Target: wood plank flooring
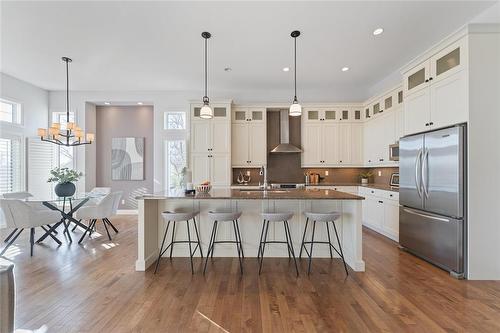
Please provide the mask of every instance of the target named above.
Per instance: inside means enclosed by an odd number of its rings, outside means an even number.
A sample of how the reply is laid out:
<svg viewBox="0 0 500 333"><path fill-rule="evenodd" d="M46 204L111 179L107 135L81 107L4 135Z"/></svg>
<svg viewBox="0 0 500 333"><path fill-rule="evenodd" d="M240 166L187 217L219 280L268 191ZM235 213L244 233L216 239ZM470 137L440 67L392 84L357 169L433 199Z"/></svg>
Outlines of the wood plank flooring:
<svg viewBox="0 0 500 333"><path fill-rule="evenodd" d="M369 230L363 230L366 273L351 273L347 279L340 260L317 259L313 261L313 271L309 278L306 273L307 262L302 259L300 278L295 277L293 264L286 259L265 258L262 276L257 275L257 261L253 258L245 259L244 276L239 275L238 258L216 258L209 264L206 277L201 274L201 259L196 259L197 274L191 275L188 258L164 259L156 276L151 270L144 273L134 271L137 236L137 218L133 216L118 216L112 220L121 232L109 242L99 223L100 237L84 241L83 245L64 243L58 248L52 240L36 246L34 258L29 256L28 233L19 239L0 262L12 261L16 264L17 304L16 328L34 329L44 324L48 326L50 332L500 332L500 281L459 281L452 278L445 272L397 249L397 244ZM4 230L1 234L2 239L8 234Z"/></svg>

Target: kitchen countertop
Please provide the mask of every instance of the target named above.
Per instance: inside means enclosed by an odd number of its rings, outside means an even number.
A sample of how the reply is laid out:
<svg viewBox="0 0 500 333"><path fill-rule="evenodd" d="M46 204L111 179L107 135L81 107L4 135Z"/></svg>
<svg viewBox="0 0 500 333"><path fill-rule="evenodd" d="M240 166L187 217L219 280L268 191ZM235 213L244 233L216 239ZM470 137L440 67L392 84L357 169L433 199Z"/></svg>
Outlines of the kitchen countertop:
<svg viewBox="0 0 500 333"><path fill-rule="evenodd" d="M343 192L325 189L283 189L263 191L258 191L223 188L216 189L212 189L209 193L197 193L194 195L186 195L183 190L165 192L165 191L149 195L146 194L141 196L136 197L136 199L221 199L233 199L246 200L250 199L257 200L261 199L278 200L360 200L364 200L364 197Z"/></svg>
<svg viewBox="0 0 500 333"><path fill-rule="evenodd" d="M376 184L372 183L372 184L350 183L327 182L326 182L320 182L322 183L314 184L309 184L305 186L310 187L333 186L355 186L364 187L383 190L396 192L400 192L398 187L391 186L387 184ZM251 184L244 185L240 184L233 184L232 186L244 187L248 186L249 187L255 187L260 185L256 182L255 184L251 183Z"/></svg>

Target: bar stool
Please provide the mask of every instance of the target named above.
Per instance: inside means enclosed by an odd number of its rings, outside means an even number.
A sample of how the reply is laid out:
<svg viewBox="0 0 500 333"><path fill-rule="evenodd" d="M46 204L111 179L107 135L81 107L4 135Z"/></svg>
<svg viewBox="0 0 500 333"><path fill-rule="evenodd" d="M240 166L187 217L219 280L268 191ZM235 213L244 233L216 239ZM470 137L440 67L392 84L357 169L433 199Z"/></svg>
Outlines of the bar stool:
<svg viewBox="0 0 500 333"><path fill-rule="evenodd" d="M242 243L238 220L242 214L242 212L218 211L209 211L208 214L209 219L213 222L213 226L211 235L207 254L203 273L205 274L209 257L213 258L214 248L215 244L224 243L236 244L238 255L240 267L240 273L243 274L242 258L244 258ZM217 241L216 239L218 227L218 222L232 222L235 236L235 241L227 240L223 240Z"/></svg>
<svg viewBox="0 0 500 333"><path fill-rule="evenodd" d="M259 244L258 255L257 259L260 259L259 268L259 276L261 272L265 248L265 244L287 244L288 254L289 258L293 257L297 276L299 275L298 268L292 242L288 221L293 217L293 213L287 212L283 212L279 213L262 213L263 223L260 240ZM267 241L267 238L269 226L269 222L283 222L284 227L285 231L286 241Z"/></svg>
<svg viewBox="0 0 500 333"><path fill-rule="evenodd" d="M187 212L176 212L166 211L162 213L163 220L167 221L167 227L166 227L161 246L154 273L156 273L159 266L160 260L163 254L170 248L170 260L172 257L173 248L174 244L183 243L189 243L189 248L192 274L194 274L193 261L193 257L197 249L199 249L200 254L203 259L203 255L198 232L195 218L199 213L199 211ZM187 232L188 240L178 241L174 239L175 237L176 223L180 221L186 221L187 228ZM163 249L166 238L169 228L171 222L173 222L173 227L170 244ZM192 218L196 235L196 240L191 240L190 227L190 223L189 223ZM191 243L197 243L193 251L192 249Z"/></svg>
<svg viewBox="0 0 500 333"><path fill-rule="evenodd" d="M301 258L303 248L307 254L309 258L308 271L308 275L310 274L313 251L313 244L329 244L330 257L333 259L333 255L332 248L341 258L343 262L346 273L348 276L348 271L346 263L344 257L341 244L338 235L336 227L335 222L341 215L339 212L317 213L309 212L305 212L306 219L306 223L303 234L301 247L299 255L299 258ZM326 222L327 233L328 237L328 242L322 241L314 241L315 230L316 226L316 222ZM336 238L339 246L339 250L332 244L330 236L329 222L332 222L334 229ZM313 220L313 225L312 232L311 241L305 241L305 238L308 225L310 219ZM307 251L306 244L310 244L310 251Z"/></svg>

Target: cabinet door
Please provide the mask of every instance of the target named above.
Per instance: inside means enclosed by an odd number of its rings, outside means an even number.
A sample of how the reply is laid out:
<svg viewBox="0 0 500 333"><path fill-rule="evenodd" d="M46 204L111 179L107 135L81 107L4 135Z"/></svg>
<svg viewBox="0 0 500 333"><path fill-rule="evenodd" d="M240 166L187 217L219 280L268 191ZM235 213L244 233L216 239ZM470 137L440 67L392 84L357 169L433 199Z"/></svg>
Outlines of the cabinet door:
<svg viewBox="0 0 500 333"><path fill-rule="evenodd" d="M320 116L323 121L329 122L333 121L337 121L338 118L341 117L336 110L327 109L321 111Z"/></svg>
<svg viewBox="0 0 500 333"><path fill-rule="evenodd" d="M394 120L395 126L393 143L398 142L403 135L403 129L404 125L403 120L403 112L402 107L396 107L394 111Z"/></svg>
<svg viewBox="0 0 500 333"><path fill-rule="evenodd" d="M430 69L430 62L428 59L411 70L404 74L404 81L405 95L407 96L410 94L415 93L428 86L428 81Z"/></svg>
<svg viewBox="0 0 500 333"><path fill-rule="evenodd" d="M306 109L304 110L305 116L304 122L318 122L322 119L323 115L322 110L321 112L318 108L315 108L311 109Z"/></svg>
<svg viewBox="0 0 500 333"><path fill-rule="evenodd" d="M256 124L252 121L249 127L249 161L249 165L254 166L259 166L267 164L267 151L266 128L265 123L257 122Z"/></svg>
<svg viewBox="0 0 500 333"><path fill-rule="evenodd" d="M247 113L247 117L251 122L256 123L265 123L266 121L266 113L265 109L255 108L250 108Z"/></svg>
<svg viewBox="0 0 500 333"><path fill-rule="evenodd" d="M384 200L384 211L383 230L386 234L396 241L400 240L399 239L399 202L392 200Z"/></svg>
<svg viewBox="0 0 500 333"><path fill-rule="evenodd" d="M336 123L324 123L321 128L320 147L320 151L323 157L322 160L325 162L321 163L325 166L338 165L338 149L339 125Z"/></svg>
<svg viewBox="0 0 500 333"><path fill-rule="evenodd" d="M318 166L322 165L321 146L322 139L321 134L321 130L322 126L319 124L305 124L303 128L304 128L303 139L302 141L303 145L302 160L302 164L308 166Z"/></svg>
<svg viewBox="0 0 500 333"><path fill-rule="evenodd" d="M211 137L210 132L211 121L207 120L193 120L191 127L192 131L191 132L191 153L205 153L209 152L209 148L211 148Z"/></svg>
<svg viewBox="0 0 500 333"><path fill-rule="evenodd" d="M352 124L351 127L351 165L362 166L363 164L363 124L359 123L360 124Z"/></svg>
<svg viewBox="0 0 500 333"><path fill-rule="evenodd" d="M388 112L381 120L381 126L379 134L381 138L381 144L378 150L379 152L379 164L387 164L392 162L389 159L389 145L395 143L395 126L396 128L395 119L395 112Z"/></svg>
<svg viewBox="0 0 500 333"><path fill-rule="evenodd" d="M465 50L465 43L466 39L464 38L459 41L447 47L432 57L430 61L431 65L431 71L430 78L431 84L444 79L459 72L460 71L465 68L466 58L467 54Z"/></svg>
<svg viewBox="0 0 500 333"><path fill-rule="evenodd" d="M230 156L229 154L212 154L210 158L210 164L211 182L213 186L223 187L230 186L231 181L231 177Z"/></svg>
<svg viewBox="0 0 500 333"><path fill-rule="evenodd" d="M248 166L250 158L249 157L249 130L250 126L246 123L232 123L232 167L244 167Z"/></svg>
<svg viewBox="0 0 500 333"><path fill-rule="evenodd" d="M338 138L338 161L339 165L351 165L351 136L352 132L350 123L342 123L338 125L338 133L339 131Z"/></svg>
<svg viewBox="0 0 500 333"><path fill-rule="evenodd" d="M466 74L465 70L443 79L432 83L430 87L430 119L432 128L439 128L468 121L468 116L467 112L468 108L468 99Z"/></svg>
<svg viewBox="0 0 500 333"><path fill-rule="evenodd" d="M235 123L246 123L248 120L248 116L247 118L248 113L246 109L234 109L232 112L232 122Z"/></svg>
<svg viewBox="0 0 500 333"><path fill-rule="evenodd" d="M351 111L346 109L342 110L341 109L339 120L344 121L348 121L352 120L351 113Z"/></svg>
<svg viewBox="0 0 500 333"><path fill-rule="evenodd" d="M205 181L211 181L210 172L210 165L211 159L208 153L191 153L191 164L193 184L197 185Z"/></svg>
<svg viewBox="0 0 500 333"><path fill-rule="evenodd" d="M384 215L384 211L383 204L381 204L379 199L375 197L367 196L363 202L363 223L370 227L374 228L376 230L380 231L382 230Z"/></svg>
<svg viewBox="0 0 500 333"><path fill-rule="evenodd" d="M226 121L221 121L211 120L211 144L210 148L212 153L230 153L230 124Z"/></svg>
<svg viewBox="0 0 500 333"><path fill-rule="evenodd" d="M371 166L375 164L374 150L376 134L375 129L376 118L365 123L364 134L364 139L363 137L364 145L364 165Z"/></svg>
<svg viewBox="0 0 500 333"><path fill-rule="evenodd" d="M430 121L430 96L429 89L423 89L415 93L407 96L404 105L404 113L405 135L421 132L429 129L428 125Z"/></svg>

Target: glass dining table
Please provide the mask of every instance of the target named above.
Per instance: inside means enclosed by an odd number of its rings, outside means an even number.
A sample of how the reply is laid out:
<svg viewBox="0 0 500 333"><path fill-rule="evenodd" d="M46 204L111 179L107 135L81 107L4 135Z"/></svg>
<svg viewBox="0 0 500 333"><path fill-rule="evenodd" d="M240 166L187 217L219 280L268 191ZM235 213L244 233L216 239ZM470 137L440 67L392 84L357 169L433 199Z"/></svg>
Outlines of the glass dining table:
<svg viewBox="0 0 500 333"><path fill-rule="evenodd" d="M50 197L40 198L35 196L23 199L26 203L31 204L39 203L52 210L59 211L61 215L61 220L47 228L44 228L45 232L36 242L41 242L50 236L52 238L59 244L61 243L55 235L59 226L64 225L63 234L66 234L70 242L72 242L72 238L69 229L71 223L75 224L75 227L80 227L86 230L88 226L85 225L73 217L76 211L85 205L91 200L97 201L106 195L102 193L86 192L81 192L69 197L59 197L54 194Z"/></svg>

